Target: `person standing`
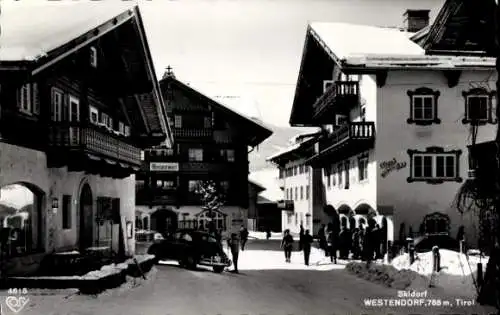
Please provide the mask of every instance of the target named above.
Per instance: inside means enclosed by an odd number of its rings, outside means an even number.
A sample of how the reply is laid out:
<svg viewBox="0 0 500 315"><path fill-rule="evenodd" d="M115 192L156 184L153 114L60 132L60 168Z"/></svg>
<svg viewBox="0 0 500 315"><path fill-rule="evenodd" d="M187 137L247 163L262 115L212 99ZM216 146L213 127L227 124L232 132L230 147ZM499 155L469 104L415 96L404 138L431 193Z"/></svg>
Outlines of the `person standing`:
<svg viewBox="0 0 500 315"><path fill-rule="evenodd" d="M292 235L291 235L289 230L288 229L284 231L284 236L281 243L281 248L284 250L286 262L289 263L291 262L291 254L293 249L293 245L294 241Z"/></svg>
<svg viewBox="0 0 500 315"><path fill-rule="evenodd" d="M312 243L313 243L313 238L310 234L310 230L306 230L302 241L302 246L304 254L304 262L306 266L309 266L309 261Z"/></svg>
<svg viewBox="0 0 500 315"><path fill-rule="evenodd" d="M324 251L325 255L325 257L328 257L328 255L326 243L326 229L325 224L322 224L318 232L319 244L320 249Z"/></svg>
<svg viewBox="0 0 500 315"><path fill-rule="evenodd" d="M240 234L241 246L241 250L244 251L246 243L247 242L249 233L247 229L242 225L240 229Z"/></svg>
<svg viewBox="0 0 500 315"><path fill-rule="evenodd" d="M238 266L239 246L240 246L238 237L236 233L232 233L230 239L228 240L228 244L231 252L233 263L234 268L233 272L235 273L239 273L238 268Z"/></svg>
<svg viewBox="0 0 500 315"><path fill-rule="evenodd" d="M333 224L329 224L329 226L327 232L327 247L331 262L333 262L337 265L337 242L338 236L336 232L333 227Z"/></svg>
<svg viewBox="0 0 500 315"><path fill-rule="evenodd" d="M266 229L266 240L269 240L271 237L271 230L268 226Z"/></svg>

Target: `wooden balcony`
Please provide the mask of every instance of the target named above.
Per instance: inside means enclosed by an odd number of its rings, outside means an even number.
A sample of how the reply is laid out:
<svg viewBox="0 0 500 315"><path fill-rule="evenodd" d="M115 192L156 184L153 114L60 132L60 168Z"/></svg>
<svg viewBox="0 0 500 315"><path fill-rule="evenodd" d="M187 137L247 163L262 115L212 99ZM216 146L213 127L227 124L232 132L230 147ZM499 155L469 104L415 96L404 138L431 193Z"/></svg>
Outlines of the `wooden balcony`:
<svg viewBox="0 0 500 315"><path fill-rule="evenodd" d="M319 152L308 161L311 163L320 165L324 162L329 164L341 161L349 157L368 150L374 147L375 135L375 126L373 122L351 122L338 127L331 133L324 136L319 142Z"/></svg>
<svg viewBox="0 0 500 315"><path fill-rule="evenodd" d="M180 172L187 173L222 173L230 171L232 168L232 164L230 163L203 162L181 162L180 165Z"/></svg>
<svg viewBox="0 0 500 315"><path fill-rule="evenodd" d="M347 114L351 108L358 104L359 96L359 82L355 81L337 81L328 88L328 90L313 104L313 119L318 122L329 120L331 124L331 118L334 113Z"/></svg>
<svg viewBox="0 0 500 315"><path fill-rule="evenodd" d="M60 125L53 125L49 127L49 148L48 152L49 158L49 167L60 167L66 165L70 167L70 170L80 170L102 175L103 176L120 177L119 173L125 177L139 170L141 163L141 150L137 147L129 143L126 138L114 134L108 131L95 126L86 126L64 125Z"/></svg>
<svg viewBox="0 0 500 315"><path fill-rule="evenodd" d="M174 136L174 137L187 138L209 138L213 136L213 130L211 129L194 129L178 128L174 128L173 132Z"/></svg>
<svg viewBox="0 0 500 315"><path fill-rule="evenodd" d="M228 130L216 130L213 132L213 136L216 143L230 143L234 140L233 139L231 132Z"/></svg>

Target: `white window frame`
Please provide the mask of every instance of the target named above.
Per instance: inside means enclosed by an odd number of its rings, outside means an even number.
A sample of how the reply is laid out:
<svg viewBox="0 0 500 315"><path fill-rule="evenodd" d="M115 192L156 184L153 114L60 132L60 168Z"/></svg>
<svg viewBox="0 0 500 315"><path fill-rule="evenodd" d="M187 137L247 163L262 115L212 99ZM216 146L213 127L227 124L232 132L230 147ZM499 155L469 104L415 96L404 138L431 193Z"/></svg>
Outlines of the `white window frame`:
<svg viewBox="0 0 500 315"><path fill-rule="evenodd" d="M127 137L129 137L131 133L130 128L130 126L126 125L125 124L124 131L124 135Z"/></svg>
<svg viewBox="0 0 500 315"><path fill-rule="evenodd" d="M113 119L112 117L108 115L108 119L106 125L106 126L109 130L113 130Z"/></svg>
<svg viewBox="0 0 500 315"><path fill-rule="evenodd" d="M413 112L412 113L412 117L414 121L430 121L434 120L436 109L435 95L428 95L414 94L416 95L412 95L412 100L413 104L412 108ZM431 107L432 111L430 117L424 117L426 111L425 102L426 98L431 100ZM420 99L422 103L422 106L420 110L419 116L417 118L416 112L417 114L416 99Z"/></svg>
<svg viewBox="0 0 500 315"><path fill-rule="evenodd" d="M125 133L125 125L124 123L120 121L118 124L118 129L119 133L124 135Z"/></svg>
<svg viewBox="0 0 500 315"><path fill-rule="evenodd" d="M188 191L191 193L195 193L197 190L199 186L200 182L200 180L189 180L188 183Z"/></svg>
<svg viewBox="0 0 500 315"><path fill-rule="evenodd" d="M358 158L358 165L359 175L358 173L359 182L363 182L368 180L368 171L369 157L367 156L363 156Z"/></svg>
<svg viewBox="0 0 500 315"><path fill-rule="evenodd" d="M412 165L411 174L413 179L418 180L436 179L441 180L453 180L459 175L456 173L458 160L457 159L457 155L452 153L414 153L412 157ZM424 162L426 157L431 157L431 176L424 176L425 163ZM445 176L437 176L437 158L443 158L444 160L443 165L444 169L443 171ZM446 176L447 165L446 162L448 157L451 157L453 160L453 172L452 176ZM416 164L416 158L422 158L421 170L422 168L422 176L415 176Z"/></svg>
<svg viewBox="0 0 500 315"><path fill-rule="evenodd" d="M188 151L188 158L190 162L203 162L203 153L204 153L202 148L189 148ZM199 154L201 151L201 157Z"/></svg>
<svg viewBox="0 0 500 315"><path fill-rule="evenodd" d="M30 83L29 83L22 85L19 89L18 94L18 99L20 111L28 114L32 114L32 87ZM26 90L26 94L25 96L25 92Z"/></svg>
<svg viewBox="0 0 500 315"><path fill-rule="evenodd" d="M96 47L92 47L94 46L90 47L90 65L95 68L97 68L98 58L97 54L97 50Z"/></svg>
<svg viewBox="0 0 500 315"><path fill-rule="evenodd" d="M63 117L64 95L63 91L57 88L53 87L51 90L51 117L52 121L61 122ZM59 104L57 104L57 99L59 96Z"/></svg>
<svg viewBox="0 0 500 315"><path fill-rule="evenodd" d="M97 108L93 106L89 105L89 112L90 116L89 119L92 124L98 124L99 122L99 112ZM93 116L94 114L96 118L94 119L93 120Z"/></svg>
<svg viewBox="0 0 500 315"><path fill-rule="evenodd" d="M76 111L76 122L80 121L80 102L79 98L73 95L69 95L68 98L68 118L71 123L73 120L73 106L77 105L76 106L77 110Z"/></svg>
<svg viewBox="0 0 500 315"><path fill-rule="evenodd" d="M107 113L102 112L100 117L99 124L101 126L107 127L107 124L109 116Z"/></svg>
<svg viewBox="0 0 500 315"><path fill-rule="evenodd" d="M490 107L489 96L487 95L479 95L475 94L473 95L468 95L466 96L467 104L466 103L467 108L466 117L467 115L466 120L471 121L472 121L471 117L470 116L470 100L473 99L484 99L486 104L485 111L486 109L486 116L487 117L476 120L479 122L485 122L489 121L491 109L488 107Z"/></svg>

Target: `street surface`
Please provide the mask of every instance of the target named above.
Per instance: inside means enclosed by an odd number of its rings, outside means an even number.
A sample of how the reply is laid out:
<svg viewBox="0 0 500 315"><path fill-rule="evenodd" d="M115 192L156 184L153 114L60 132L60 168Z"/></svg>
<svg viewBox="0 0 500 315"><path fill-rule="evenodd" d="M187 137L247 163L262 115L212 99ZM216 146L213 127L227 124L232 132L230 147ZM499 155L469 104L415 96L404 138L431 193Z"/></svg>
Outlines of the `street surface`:
<svg viewBox="0 0 500 315"><path fill-rule="evenodd" d="M351 315L378 314L487 314L483 308L478 306L457 308L407 307L392 308L388 307L366 307L363 302L366 298L396 298L397 291L355 277L344 271L342 265L332 266L317 250L312 258L312 266L304 267L302 253L294 252L291 264L285 264L283 255L279 249L279 240L249 240L248 249L240 254L241 265L239 274L228 273L216 274L208 270L193 271L182 269L172 263L157 266L150 279L131 289L115 289L96 297L73 295L64 297L67 293L50 296L30 296L30 304L18 314L57 315L69 314L88 315L92 314L121 315L167 315L179 315L204 314L208 315L275 314L291 315L308 314L347 314ZM9 311L2 302L4 314L14 314Z"/></svg>

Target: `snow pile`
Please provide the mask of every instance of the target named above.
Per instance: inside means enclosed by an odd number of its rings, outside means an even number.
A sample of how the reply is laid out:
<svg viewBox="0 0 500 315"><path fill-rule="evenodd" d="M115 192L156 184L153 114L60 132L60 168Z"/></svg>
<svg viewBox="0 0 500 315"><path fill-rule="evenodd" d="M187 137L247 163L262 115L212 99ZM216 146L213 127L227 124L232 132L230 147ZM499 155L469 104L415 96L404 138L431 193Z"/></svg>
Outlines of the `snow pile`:
<svg viewBox="0 0 500 315"><path fill-rule="evenodd" d="M411 270L406 269L400 270L396 269L394 266L382 264L371 263L369 267L367 266L366 262L349 262L346 266L347 271L356 275L361 278L368 280L368 281L380 283L386 286L401 290L414 287L414 284L429 284L427 278Z"/></svg>
<svg viewBox="0 0 500 315"><path fill-rule="evenodd" d="M155 256L150 254L144 254L140 255L135 255L134 258L133 258L130 258L124 263L129 264L135 264L135 263L134 259L135 258L139 264L146 261L155 259Z"/></svg>
<svg viewBox="0 0 500 315"><path fill-rule="evenodd" d="M124 263L118 264L116 264L112 263L114 264L104 266L99 270L91 271L81 277L81 279L86 280L97 279L102 278L107 276L121 273L122 271L127 269L128 268L128 264Z"/></svg>
<svg viewBox="0 0 500 315"><path fill-rule="evenodd" d="M460 296L475 296L477 293L474 281L477 279L477 264L482 261L483 269L487 262L488 257L471 256L467 257L465 254L445 249L440 249L441 269L439 273L433 282L436 287L444 289L448 293ZM404 254L395 258L392 262L392 266L399 270L408 269L430 278L433 270L433 256L432 252L418 253L412 266L409 263L409 258L408 254Z"/></svg>
<svg viewBox="0 0 500 315"><path fill-rule="evenodd" d="M139 276L138 278L127 276L126 278L126 282L117 288L105 290L105 291L99 294L99 299L106 298L113 298L121 295L127 292L132 289L142 286L151 285L157 277L157 268L153 267L149 272L145 273L146 280Z"/></svg>

